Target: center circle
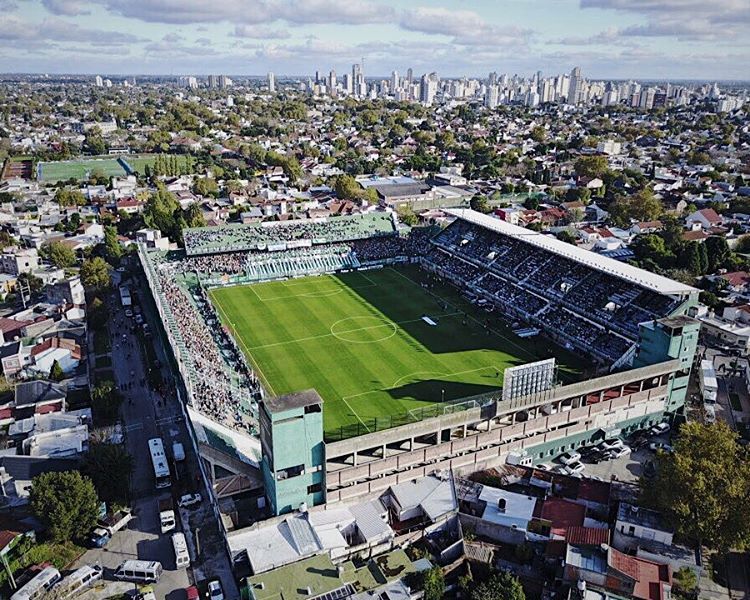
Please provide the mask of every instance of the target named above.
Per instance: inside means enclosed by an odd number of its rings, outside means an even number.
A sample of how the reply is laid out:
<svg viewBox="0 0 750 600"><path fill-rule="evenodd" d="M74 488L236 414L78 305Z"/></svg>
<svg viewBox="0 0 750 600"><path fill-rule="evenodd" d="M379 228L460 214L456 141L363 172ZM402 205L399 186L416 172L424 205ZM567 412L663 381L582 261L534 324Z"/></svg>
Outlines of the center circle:
<svg viewBox="0 0 750 600"><path fill-rule="evenodd" d="M330 328L331 334L338 339L346 342L355 343L370 343L383 341L396 335L397 331L397 326L393 323L380 317L372 316L359 316L341 319L332 324Z"/></svg>

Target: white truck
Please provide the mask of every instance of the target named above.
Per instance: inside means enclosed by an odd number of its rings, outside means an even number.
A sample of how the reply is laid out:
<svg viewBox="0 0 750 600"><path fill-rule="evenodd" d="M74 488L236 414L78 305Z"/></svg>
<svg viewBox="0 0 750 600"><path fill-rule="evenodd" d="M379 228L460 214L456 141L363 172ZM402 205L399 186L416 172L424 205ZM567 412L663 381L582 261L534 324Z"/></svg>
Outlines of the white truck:
<svg viewBox="0 0 750 600"><path fill-rule="evenodd" d="M133 517L129 509L124 509L112 514L106 516L98 521L97 526L92 532L89 539L92 546L101 548L105 546L111 539L114 533L124 528L130 521Z"/></svg>
<svg viewBox="0 0 750 600"><path fill-rule="evenodd" d="M181 442L174 442L172 447L174 460L178 462L184 461L186 457L184 448Z"/></svg>
<svg viewBox="0 0 750 600"><path fill-rule="evenodd" d="M700 366L699 384L704 403L713 404L717 402L718 383L712 360L702 360Z"/></svg>
<svg viewBox="0 0 750 600"><path fill-rule="evenodd" d="M161 529L161 533L165 533L176 528L176 519L172 498L166 498L158 501L159 514Z"/></svg>

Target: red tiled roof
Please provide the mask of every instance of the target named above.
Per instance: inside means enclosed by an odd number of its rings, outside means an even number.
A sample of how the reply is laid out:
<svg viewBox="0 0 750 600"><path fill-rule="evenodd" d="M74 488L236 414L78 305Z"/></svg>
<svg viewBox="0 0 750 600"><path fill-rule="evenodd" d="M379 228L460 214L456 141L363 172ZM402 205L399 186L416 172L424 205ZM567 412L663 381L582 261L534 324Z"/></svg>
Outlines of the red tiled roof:
<svg viewBox="0 0 750 600"><path fill-rule="evenodd" d="M700 230L693 231L687 231L682 234L682 239L686 241L697 241L704 240L709 237L706 233Z"/></svg>
<svg viewBox="0 0 750 600"><path fill-rule="evenodd" d="M739 271L735 272L732 272L721 275L722 278L727 281L729 285L735 287L739 286L746 285L750 282L750 274L744 271Z"/></svg>
<svg viewBox="0 0 750 600"><path fill-rule="evenodd" d="M4 333L12 332L17 331L28 325L32 323L32 321L22 321L8 318L4 317L0 317L0 330Z"/></svg>
<svg viewBox="0 0 750 600"><path fill-rule="evenodd" d="M586 510L584 506L568 500L552 497L544 501L541 512L541 518L550 521L553 535L565 536L567 531L570 527L578 527L583 526Z"/></svg>
<svg viewBox="0 0 750 600"><path fill-rule="evenodd" d="M636 558L625 554L613 548L610 548L608 563L612 568L636 581L639 579L639 564Z"/></svg>
<svg viewBox="0 0 750 600"><path fill-rule="evenodd" d="M633 579L635 583L632 596L637 599L644 600L661 600L665 597L664 584L671 585L672 579L671 569L668 565L626 555L614 549L610 549L608 560L609 565L614 569Z"/></svg>
<svg viewBox="0 0 750 600"><path fill-rule="evenodd" d="M19 532L6 530L2 530L0 533L0 551L6 548L17 536L22 535Z"/></svg>
<svg viewBox="0 0 750 600"><path fill-rule="evenodd" d="M712 208L705 208L698 211L708 222L713 223L720 223L722 220L721 216Z"/></svg>
<svg viewBox="0 0 750 600"><path fill-rule="evenodd" d="M566 533L566 541L573 545L598 546L609 543L609 530L605 528L581 527L569 527Z"/></svg>
<svg viewBox="0 0 750 600"><path fill-rule="evenodd" d="M610 483L603 481L598 481L591 479L582 479L580 482L577 495L578 499L587 500L605 505L609 503L611 487Z"/></svg>

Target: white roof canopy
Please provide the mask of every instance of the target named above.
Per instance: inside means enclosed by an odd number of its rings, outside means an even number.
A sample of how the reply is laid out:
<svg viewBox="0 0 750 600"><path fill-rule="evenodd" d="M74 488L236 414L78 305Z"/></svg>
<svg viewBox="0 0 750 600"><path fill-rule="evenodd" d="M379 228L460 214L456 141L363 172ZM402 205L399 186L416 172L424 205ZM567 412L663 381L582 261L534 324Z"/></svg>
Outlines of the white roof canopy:
<svg viewBox="0 0 750 600"><path fill-rule="evenodd" d="M696 288L613 259L545 235L469 209L446 209L445 212L473 224L525 242L589 267L628 281L661 294L673 296L682 296L699 292Z"/></svg>

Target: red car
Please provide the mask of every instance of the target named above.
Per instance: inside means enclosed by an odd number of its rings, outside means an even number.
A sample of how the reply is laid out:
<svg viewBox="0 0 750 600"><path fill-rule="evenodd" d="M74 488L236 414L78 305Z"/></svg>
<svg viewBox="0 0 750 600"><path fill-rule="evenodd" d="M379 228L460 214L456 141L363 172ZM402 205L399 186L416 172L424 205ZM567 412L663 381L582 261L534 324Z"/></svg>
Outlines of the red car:
<svg viewBox="0 0 750 600"><path fill-rule="evenodd" d="M199 594L198 590L196 586L191 586L185 590L185 596L186 600L199 600Z"/></svg>

